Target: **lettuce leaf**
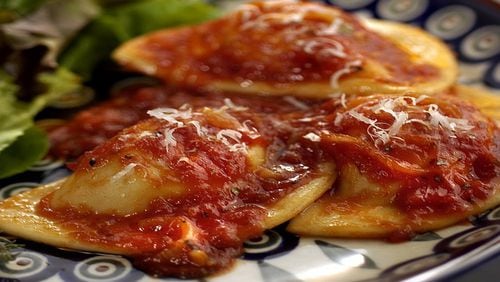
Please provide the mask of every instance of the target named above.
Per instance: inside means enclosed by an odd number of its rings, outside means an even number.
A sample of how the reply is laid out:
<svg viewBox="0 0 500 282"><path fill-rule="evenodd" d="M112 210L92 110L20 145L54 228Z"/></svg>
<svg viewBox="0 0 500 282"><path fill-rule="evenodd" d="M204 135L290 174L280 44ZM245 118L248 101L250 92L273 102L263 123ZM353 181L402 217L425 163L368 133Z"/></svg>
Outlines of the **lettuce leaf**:
<svg viewBox="0 0 500 282"><path fill-rule="evenodd" d="M10 22L31 12L36 9L44 3L51 0L0 0L0 23Z"/></svg>
<svg viewBox="0 0 500 282"><path fill-rule="evenodd" d="M35 126L31 126L23 132L24 133L4 150L0 154L0 162L2 165L0 168L0 179L6 177L25 171L27 169L44 157L48 150L49 146L49 142L47 136L42 130Z"/></svg>
<svg viewBox="0 0 500 282"><path fill-rule="evenodd" d="M51 102L69 92L78 90L80 86L80 81L76 75L60 67L56 72L50 73L41 73L38 77L39 82L45 86L46 91L30 102L19 101L16 97L16 92L18 88L7 74L0 73L0 111L0 164L0 178L10 175L13 171L18 172L23 170L33 164L41 158L47 149L47 141L43 134L38 134L35 128L33 130L35 115ZM35 137L41 140L28 140Z"/></svg>
<svg viewBox="0 0 500 282"><path fill-rule="evenodd" d="M41 158L46 151L48 142L44 134L34 127L34 119L37 113L54 100L69 92L78 91L82 86L80 77L86 80L90 78L97 64L108 59L113 49L123 42L141 34L157 29L174 26L198 23L217 16L218 10L201 0L33 0L0 0L0 51L4 52L5 58L0 69L0 165L0 179L25 170ZM46 51L39 56L27 56L28 52L41 49ZM34 87L32 93L25 90ZM27 99L33 98L28 102L19 99ZM21 95L25 92L31 95ZM3 73L2 69L10 74Z"/></svg>
<svg viewBox="0 0 500 282"><path fill-rule="evenodd" d="M47 2L33 13L9 23L1 25L0 28L7 44L15 50L24 50L38 46L44 46L48 49L42 60L42 64L53 67L56 67L56 58L60 54L61 50L70 39L99 13L100 9L98 5L92 0L53 0Z"/></svg>
<svg viewBox="0 0 500 282"><path fill-rule="evenodd" d="M0 266L14 259L16 255L12 253L12 250L17 248L24 247L24 245L20 244L18 244L14 241L10 240L7 238L0 236Z"/></svg>
<svg viewBox="0 0 500 282"><path fill-rule="evenodd" d="M200 0L145 0L141 1L134 1L119 5L115 5L105 10L79 34L79 36L73 40L65 50L59 60L60 64L80 75L85 79L90 78L92 72L97 64L103 60L108 58L113 49L121 43L141 34L161 28L198 23L216 17L219 13L216 8Z"/></svg>

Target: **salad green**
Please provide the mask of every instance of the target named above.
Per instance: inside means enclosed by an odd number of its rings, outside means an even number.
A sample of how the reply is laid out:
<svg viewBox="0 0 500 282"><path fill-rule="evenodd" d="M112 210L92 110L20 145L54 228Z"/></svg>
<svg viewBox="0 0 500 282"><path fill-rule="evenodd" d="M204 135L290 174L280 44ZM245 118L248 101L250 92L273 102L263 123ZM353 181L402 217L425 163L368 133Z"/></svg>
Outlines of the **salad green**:
<svg viewBox="0 0 500 282"><path fill-rule="evenodd" d="M0 118L0 164L0 178L6 177L22 171L28 168L34 163L42 158L47 151L48 147L48 141L42 132L34 126L34 117L39 112L48 104L66 93L77 90L80 86L80 81L78 77L63 68L59 68L57 71L40 73L37 77L40 83L46 86L45 92L37 96L31 102L25 102L18 99L15 94L20 86L14 84L12 78L5 74L0 75Z"/></svg>
<svg viewBox="0 0 500 282"><path fill-rule="evenodd" d="M106 9L71 42L69 46L62 54L60 58L60 64L74 71L85 78L89 78L97 63L107 58L114 48L121 43L141 34L161 28L182 25L198 23L213 18L218 15L218 11L212 6L208 5L202 1L196 0L148 0L144 1L136 1L128 3L124 5L113 6Z"/></svg>
<svg viewBox="0 0 500 282"><path fill-rule="evenodd" d="M62 0L0 0L0 165L0 179L23 171L39 160L46 154L49 144L43 132L36 128L34 121L37 114L56 100L67 94L82 91L84 83L91 79L99 63L108 59L112 50L120 44L138 35L157 29L180 25L192 24L216 17L219 13L217 9L201 0Z"/></svg>
<svg viewBox="0 0 500 282"><path fill-rule="evenodd" d="M10 240L4 237L0 236L0 265L4 264L9 261L14 259L15 255L11 253L11 250L22 247L24 245L15 243L15 241Z"/></svg>

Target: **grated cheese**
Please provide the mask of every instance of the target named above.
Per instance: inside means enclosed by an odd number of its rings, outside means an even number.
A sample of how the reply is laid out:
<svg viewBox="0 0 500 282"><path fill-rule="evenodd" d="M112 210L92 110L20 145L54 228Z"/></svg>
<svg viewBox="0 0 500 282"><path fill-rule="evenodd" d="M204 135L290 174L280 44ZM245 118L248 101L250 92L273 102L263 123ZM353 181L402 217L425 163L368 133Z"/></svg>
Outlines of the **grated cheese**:
<svg viewBox="0 0 500 282"><path fill-rule="evenodd" d="M243 25L240 26L240 30L255 29L265 29L269 27L269 23L274 23L286 25L286 24L295 23L302 21L304 14L300 13L293 14L275 13L268 13L266 14L260 15L255 19L250 21L246 21Z"/></svg>
<svg viewBox="0 0 500 282"><path fill-rule="evenodd" d="M282 6L284 4L294 4L299 2L299 0L275 0L273 1L263 2L264 7L268 8L276 6Z"/></svg>
<svg viewBox="0 0 500 282"><path fill-rule="evenodd" d="M261 136L256 128L249 126L250 120L246 120L237 130L229 129L222 129L215 133L209 135L208 130L197 120L193 120L193 117L203 115L199 112L193 112L191 106L187 104L185 104L178 109L170 108L159 108L146 112L151 116L168 122L168 126L164 130L164 138L163 143L168 153L170 148L177 145L177 141L174 135L175 130L191 125L195 128L197 136L209 138L209 140L221 142L228 147L230 152L239 151L247 152L247 145L242 143L241 139L244 133L252 139L255 139ZM227 97L224 101L224 105L217 109L224 112L228 110L235 111L246 111L248 108L236 105Z"/></svg>
<svg viewBox="0 0 500 282"><path fill-rule="evenodd" d="M439 107L435 104L430 104L428 109L426 111L430 116L431 119L430 122L431 125L437 127L441 127L452 132L461 131L466 131L470 130L474 128L474 126L470 125L467 120L463 119L452 118L445 116L438 111Z"/></svg>
<svg viewBox="0 0 500 282"><path fill-rule="evenodd" d="M202 137L203 136L206 134L206 129L201 127L199 121L193 120L194 121L189 121L187 124L193 125L195 128L198 136Z"/></svg>
<svg viewBox="0 0 500 282"><path fill-rule="evenodd" d="M228 140L227 138L231 139L236 142L240 142L240 138L242 137L242 134L239 132L235 130L229 129L222 129L216 134L216 138L219 140L220 140L225 144L229 144Z"/></svg>
<svg viewBox="0 0 500 282"><path fill-rule="evenodd" d="M362 61L360 60L355 60L350 62L349 62L341 69L332 74L330 78L330 85L333 89L337 89L339 87L338 82L339 80L342 76L353 72L354 70L362 65Z"/></svg>
<svg viewBox="0 0 500 282"><path fill-rule="evenodd" d="M344 21L340 18L335 18L327 28L319 30L316 34L319 35L334 35L338 34L340 28L344 23Z"/></svg>
<svg viewBox="0 0 500 282"><path fill-rule="evenodd" d="M192 119L193 115L191 107L187 106L185 104L178 109L170 108L158 108L151 110L147 111L147 114L158 119L162 119L167 121L170 123L174 124L179 127L184 126L184 123L179 119Z"/></svg>
<svg viewBox="0 0 500 282"><path fill-rule="evenodd" d="M223 100L225 105L228 108L226 109L230 109L234 111L247 111L248 109L247 107L235 105L230 98L226 98Z"/></svg>
<svg viewBox="0 0 500 282"><path fill-rule="evenodd" d="M238 10L241 16L241 20L242 22L246 22L249 21L254 14L259 14L260 12L260 11L256 6L248 4L242 4Z"/></svg>
<svg viewBox="0 0 500 282"><path fill-rule="evenodd" d="M178 128L166 128L164 132L164 143L167 153L168 151L170 146L176 146L177 144L177 142L174 136L173 137L173 132Z"/></svg>
<svg viewBox="0 0 500 282"><path fill-rule="evenodd" d="M368 125L367 132L376 146L388 143L391 139L394 140L405 141L398 136L403 126L412 123L418 123L430 128L441 129L447 131L450 137L456 137L455 133L459 131L466 132L475 127L466 120L446 116L439 111L438 105L434 104L430 104L426 110L417 104L429 97L423 95L417 98L409 96L394 97L382 99L375 105L370 105L371 100L361 104L350 110L345 113L359 121ZM370 118L357 110L361 109L378 114L383 112L392 116L393 120L391 124L382 123L375 119ZM409 118L412 112L423 112L429 114L426 119ZM345 116L343 113L337 113L334 122L335 127L340 125Z"/></svg>
<svg viewBox="0 0 500 282"><path fill-rule="evenodd" d="M192 160L187 157L184 156L178 159L180 160L177 161L177 165L178 164L182 162L184 162L189 165L193 166L197 166L197 164L192 161Z"/></svg>
<svg viewBox="0 0 500 282"><path fill-rule="evenodd" d="M334 102L340 103L340 104L343 108L347 108L347 105L346 94L342 92L336 92L328 95L328 98L338 100Z"/></svg>
<svg viewBox="0 0 500 282"><path fill-rule="evenodd" d="M115 181L121 178L133 170L138 164L136 163L130 163L117 173L116 174L112 176L111 181Z"/></svg>
<svg viewBox="0 0 500 282"><path fill-rule="evenodd" d="M310 54L314 54L319 53L328 56L332 56L340 58L344 58L348 55L344 51L344 46L337 41L330 38L316 38L311 40L306 41L300 40L297 43L298 45L303 47L304 52Z"/></svg>
<svg viewBox="0 0 500 282"><path fill-rule="evenodd" d="M342 121L344 116L343 115L343 114L337 112L336 115L335 119L334 120L334 125L336 126L340 126L340 125Z"/></svg>
<svg viewBox="0 0 500 282"><path fill-rule="evenodd" d="M346 95L347 94L343 93L342 92L340 102L343 108L347 108L346 101Z"/></svg>
<svg viewBox="0 0 500 282"><path fill-rule="evenodd" d="M229 151L231 152L238 151L242 151L246 152L247 150L246 144L242 143L241 144L241 140L242 134L241 133L235 130L229 129L222 129L216 134L216 138L219 140L224 144L229 147ZM232 143L228 140L232 140L236 144L230 144Z"/></svg>
<svg viewBox="0 0 500 282"><path fill-rule="evenodd" d="M312 132L309 133L303 136L303 138L307 139L313 142L320 142L321 138L316 134Z"/></svg>
<svg viewBox="0 0 500 282"><path fill-rule="evenodd" d="M247 124L252 122L249 120L245 120L242 124L240 131L247 133L248 137L252 139L255 139L261 136L257 129L254 127Z"/></svg>
<svg viewBox="0 0 500 282"><path fill-rule="evenodd" d="M307 110L311 108L308 105L292 96L284 96L283 99L284 100L290 104L294 106L299 109L303 110Z"/></svg>

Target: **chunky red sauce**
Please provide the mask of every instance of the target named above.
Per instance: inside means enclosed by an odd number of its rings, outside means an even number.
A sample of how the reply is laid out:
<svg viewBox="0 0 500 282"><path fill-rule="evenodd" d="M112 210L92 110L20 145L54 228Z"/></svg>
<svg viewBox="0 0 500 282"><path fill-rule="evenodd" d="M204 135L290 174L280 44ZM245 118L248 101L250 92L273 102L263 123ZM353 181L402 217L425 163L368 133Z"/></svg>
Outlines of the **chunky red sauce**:
<svg viewBox="0 0 500 282"><path fill-rule="evenodd" d="M85 152L92 149L115 135L125 128L133 125L142 120L148 118L147 111L159 107L168 107L177 108L187 103L195 107L219 107L225 104L225 98L230 99L230 102L243 106L250 106L259 113L288 112L296 110L296 106L279 98L253 97L242 97L230 94L210 93L197 93L193 91L184 91L177 89L171 89L160 86L154 87L139 87L131 86L120 91L109 100L80 112L63 125L50 130L49 137L51 144L50 154L56 158L69 159L75 159ZM315 103L311 101L303 101L310 104Z"/></svg>
<svg viewBox="0 0 500 282"><path fill-rule="evenodd" d="M392 203L411 217L423 217L465 212L493 194L495 189L491 181L500 176L500 131L493 121L486 118L476 109L470 105L447 96L428 97L414 104L411 99L406 99L407 106L396 106L394 111L408 114L407 120L416 120L402 126L397 133L384 143L374 134L375 130L365 122L353 117L349 112L355 111L372 120L376 120L379 127L388 129L394 122L394 117L383 110L376 110L388 97L381 96L354 99L347 103L346 108L330 103L325 104L325 124L322 139L323 148L332 155L340 166L353 162L363 174L368 176L377 183L385 184L398 183L400 187ZM431 118L430 109L435 106L439 109L439 113L447 118ZM447 127L446 122L455 123L455 131ZM442 121L438 126L431 123Z"/></svg>
<svg viewBox="0 0 500 282"><path fill-rule="evenodd" d="M147 73L181 85L208 85L215 79L225 79L239 83L244 87L254 82L264 82L279 86L294 83L315 82L328 83L334 74L344 69L350 69L348 73L355 72L361 64L352 64L357 61L361 62L370 59L386 68L390 78L383 78L384 82L405 84L425 81L439 76L439 70L432 65L414 63L408 54L389 40L363 27L355 17L340 10L311 3L274 3L256 2L247 5L238 11L221 19L193 27L182 28L175 31L160 32L149 35L142 40L137 48L140 55L155 64L156 70Z"/></svg>
<svg viewBox="0 0 500 282"><path fill-rule="evenodd" d="M52 209L50 203L51 197L46 197L39 206L38 212L48 217L60 220L65 227L75 230L74 235L77 239L125 250L135 259L135 264L153 274L184 277L197 277L206 275L225 267L242 252L243 241L261 234L265 208L278 200L297 187L306 184L313 176L322 152L295 143L293 131L284 123L274 117L245 110L204 109L194 110L191 117L181 119L185 126L173 127L171 122L160 119L150 119L123 131L117 136L81 157L74 168L78 172L88 173L106 164L110 157L120 156L124 167L133 163L141 163L159 168L164 180L176 178L186 187L185 193L179 198L165 198L154 200L146 211L128 216L98 215L81 208ZM240 141L248 147L257 145L267 149L267 160L256 169L251 169L244 151L225 134L227 144L216 138L222 130L238 130L241 134ZM176 128L171 134L176 144L166 144L170 128ZM186 122L197 121L201 129ZM191 228L195 237L186 236Z"/></svg>
<svg viewBox="0 0 500 282"><path fill-rule="evenodd" d="M113 216L95 215L75 210L51 210L48 197L41 203L39 213L62 220L66 226L75 229L78 239L124 248L143 255L134 255L137 265L154 274L188 277L206 275L227 265L240 254L242 241L262 233L261 223L265 208L312 177L310 173L319 162L333 160L339 169L351 163L373 182L382 186L397 183L399 188L389 203L408 215L409 223L400 233L410 234L412 219L465 213L495 193L491 181L500 176L500 129L470 105L448 96L421 98L385 96L366 97L330 100L325 102L303 101L277 103L266 98L231 97L230 104L247 107L244 111L230 111L232 117L205 114L195 119L208 126L212 136L222 128L236 128L245 122L260 133L256 139L244 133L240 140L247 145L258 144L267 148L266 163L257 171L250 170L244 154L238 151L231 152L226 145L199 136L194 126L177 129L174 134L178 143L167 152L165 148L165 128L170 123L163 120L150 119L124 131L114 138L81 157L76 166L77 171L91 170L106 161L107 156L120 154L122 147L132 144L137 148L137 156L122 156L124 167L138 156L154 156L161 159L189 189L187 194L180 199L164 199L152 202L148 210L126 218ZM121 104L123 113L138 117L143 109L136 106L142 97L153 97L160 102L153 107L166 106L178 107L188 101L201 111L202 106L218 107L228 103L227 96L216 94L189 94L182 92L173 92L157 87L137 90L127 93L129 104ZM77 132L82 123L93 123L96 115L80 114L61 131ZM175 241L186 233L186 222L199 228L202 235L196 241ZM106 117L108 111L114 112L120 98L86 112L98 111ZM390 132L396 121L395 115L406 115L406 122L386 137L379 131ZM146 131L155 133L153 138L120 138ZM319 139L304 138L310 134L316 135ZM186 156L191 163L178 161ZM117 122L122 128L128 124ZM77 138L85 139L85 133ZM111 135L116 131L105 131Z"/></svg>

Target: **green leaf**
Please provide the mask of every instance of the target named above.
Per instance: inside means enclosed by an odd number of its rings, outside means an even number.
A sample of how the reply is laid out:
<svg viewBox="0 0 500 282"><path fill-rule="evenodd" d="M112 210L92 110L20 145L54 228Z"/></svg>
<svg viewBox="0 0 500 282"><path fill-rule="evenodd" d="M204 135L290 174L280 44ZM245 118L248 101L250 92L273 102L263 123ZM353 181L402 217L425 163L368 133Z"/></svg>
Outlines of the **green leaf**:
<svg viewBox="0 0 500 282"><path fill-rule="evenodd" d="M0 178L7 177L24 171L30 167L35 163L44 157L48 150L49 146L49 142L47 137L43 131L35 126L32 126L23 132L23 135L18 138L4 150L0 154L0 162L3 166L0 166Z"/></svg>
<svg viewBox="0 0 500 282"><path fill-rule="evenodd" d="M0 0L0 23L9 22L25 15L33 11L46 2L51 0Z"/></svg>
<svg viewBox="0 0 500 282"><path fill-rule="evenodd" d="M99 13L100 9L98 5L92 0L52 0L45 3L35 11L25 16L14 21L0 26L0 30L6 43L15 50L23 50L39 46L45 46L47 51L42 60L42 64L47 66L56 67L56 59L61 50L70 39Z"/></svg>
<svg viewBox="0 0 500 282"><path fill-rule="evenodd" d="M54 72L50 72L40 73L38 76L38 81L46 86L46 90L43 95L38 96L36 100L41 100L36 110L37 112L47 105L49 103L61 97L70 92L78 91L81 86L81 78L68 70L64 68L59 68Z"/></svg>
<svg viewBox="0 0 500 282"><path fill-rule="evenodd" d="M18 87L13 83L11 78L4 74L0 73L0 105L3 105L0 108L0 152L18 138L28 127L32 126L31 114L29 112L29 106L28 104L17 101L15 94L16 94Z"/></svg>
<svg viewBox="0 0 500 282"><path fill-rule="evenodd" d="M33 125L33 117L49 103L54 100L69 92L77 90L80 86L78 77L64 69L59 69L53 73L43 73L39 75L39 81L47 86L47 91L43 94L39 95L34 100L29 103L18 101L15 96L17 86L12 83L8 76L4 75L0 75L0 105L3 105L0 108L0 152L22 135L24 131Z"/></svg>
<svg viewBox="0 0 500 282"><path fill-rule="evenodd" d="M162 28L182 25L195 24L215 17L219 14L216 8L207 4L200 0L144 0L142 1L134 1L119 5L114 5L106 10L81 32L77 38L71 42L62 55L59 62L64 66L87 79L91 76L93 70L97 63L108 58L113 49L121 43L141 34Z"/></svg>
<svg viewBox="0 0 500 282"><path fill-rule="evenodd" d="M0 265L7 263L9 261L13 260L15 257L15 255L11 253L11 250L14 249L19 248L24 246L21 244L16 244L15 242L3 237L0 237Z"/></svg>
<svg viewBox="0 0 500 282"><path fill-rule="evenodd" d="M32 129L34 116L51 102L67 93L78 90L80 86L80 81L78 77L65 69L60 68L56 72L50 73L41 73L38 77L39 82L46 86L46 91L30 102L24 102L17 100L15 95L17 88L10 77L4 74L0 73L0 111L0 162L2 165L0 168L0 178L11 175L13 171L19 172L33 164L37 161L42 158L47 149L47 145L43 135L37 134L36 130ZM42 140L26 140L26 133L30 138L39 137ZM17 155L20 160L16 161L10 160Z"/></svg>

